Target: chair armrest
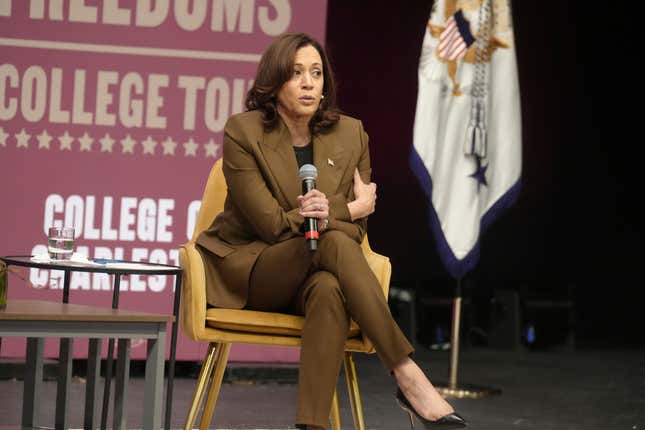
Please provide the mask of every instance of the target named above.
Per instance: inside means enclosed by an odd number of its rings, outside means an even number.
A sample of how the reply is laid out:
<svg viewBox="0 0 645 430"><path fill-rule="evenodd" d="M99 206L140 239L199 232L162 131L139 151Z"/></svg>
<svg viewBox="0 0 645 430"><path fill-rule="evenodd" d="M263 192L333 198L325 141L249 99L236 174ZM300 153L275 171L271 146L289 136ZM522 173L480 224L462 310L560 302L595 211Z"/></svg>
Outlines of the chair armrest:
<svg viewBox="0 0 645 430"><path fill-rule="evenodd" d="M370 249L368 243L364 242L363 245L363 251L368 264L378 280L380 284L386 301L388 300L389 292L389 287L391 275L391 264L389 258L374 252ZM362 332L363 351L371 354L375 352L374 346L368 337Z"/></svg>
<svg viewBox="0 0 645 430"><path fill-rule="evenodd" d="M369 266L372 270L377 278L383 290L384 295L387 302L389 295L389 288L391 273L391 264L389 258L372 251L366 234L361 244L361 247Z"/></svg>
<svg viewBox="0 0 645 430"><path fill-rule="evenodd" d="M387 257L370 250L369 252L364 252L365 257L369 265L379 282L383 291L386 301L388 301L391 273L391 266L390 259Z"/></svg>
<svg viewBox="0 0 645 430"><path fill-rule="evenodd" d="M183 275L179 316L180 326L184 334L192 340L203 340L205 333L206 305L206 279L204 265L200 254L196 248L192 241L180 246L179 251L179 261L183 271Z"/></svg>

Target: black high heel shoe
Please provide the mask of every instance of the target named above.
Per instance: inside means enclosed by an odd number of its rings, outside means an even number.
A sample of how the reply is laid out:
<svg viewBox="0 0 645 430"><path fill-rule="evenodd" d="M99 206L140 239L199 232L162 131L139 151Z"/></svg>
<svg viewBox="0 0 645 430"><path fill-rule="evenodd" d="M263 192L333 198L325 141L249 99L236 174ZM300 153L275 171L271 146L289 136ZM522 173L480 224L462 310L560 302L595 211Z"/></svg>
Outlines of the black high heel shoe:
<svg viewBox="0 0 645 430"><path fill-rule="evenodd" d="M409 414L411 428L414 428L414 417L420 422L424 429L429 429L446 430L462 428L466 427L466 422L458 413L454 412L446 415L436 420L432 421L420 416L412 406L400 389L397 387L396 399L400 407Z"/></svg>

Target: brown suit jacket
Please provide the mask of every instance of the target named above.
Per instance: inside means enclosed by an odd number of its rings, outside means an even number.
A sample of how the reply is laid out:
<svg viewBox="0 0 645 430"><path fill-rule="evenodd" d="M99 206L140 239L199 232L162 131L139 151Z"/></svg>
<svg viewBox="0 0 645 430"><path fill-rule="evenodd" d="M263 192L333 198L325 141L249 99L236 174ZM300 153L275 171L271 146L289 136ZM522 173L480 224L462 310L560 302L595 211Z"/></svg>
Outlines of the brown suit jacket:
<svg viewBox="0 0 645 430"><path fill-rule="evenodd" d="M207 286L207 302L214 306L240 309L246 304L250 274L256 259L266 246L304 234L300 230L304 219L298 212L297 196L301 194L301 181L298 175L298 167L288 128L281 120L277 128L269 132L264 131L261 111L250 111L231 116L225 125L223 149L223 169L228 189L223 212L218 215L209 228L200 234L197 240L210 276L210 282ZM369 182L371 174L368 139L360 121L341 114L339 122L329 130L313 137L314 165L318 168L317 188L327 196L330 206L329 229L341 230L357 241L361 242L366 230L366 219L351 221L347 203L353 199L353 172L357 167L364 182Z"/></svg>

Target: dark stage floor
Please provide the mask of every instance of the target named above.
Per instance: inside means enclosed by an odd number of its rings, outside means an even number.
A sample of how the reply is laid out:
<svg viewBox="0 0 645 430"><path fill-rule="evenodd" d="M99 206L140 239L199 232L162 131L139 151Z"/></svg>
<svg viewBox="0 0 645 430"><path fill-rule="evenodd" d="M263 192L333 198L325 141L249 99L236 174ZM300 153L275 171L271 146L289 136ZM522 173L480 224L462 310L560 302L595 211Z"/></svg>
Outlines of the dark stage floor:
<svg viewBox="0 0 645 430"><path fill-rule="evenodd" d="M501 389L501 395L475 400L452 400L452 404L470 423L469 428L480 430L526 429L634 430L645 429L645 350L579 350L575 352L513 352L471 347L462 350L459 381ZM266 378L267 370L257 367L235 365L227 375L227 383L223 386L211 429L280 429L293 428L296 369L280 367L277 378ZM406 415L398 408L393 399L394 381L381 366L376 356L357 355L357 367L367 429L409 429ZM16 428L19 424L21 410L22 380L5 379L0 381L0 428ZM179 370L184 375L175 381L172 428L182 428L196 380L189 376L196 367L183 365ZM417 354L418 360L434 382L448 378L448 353L420 349ZM141 427L143 379L134 368L128 402L128 428ZM84 381L78 376L72 385L69 423L72 428L82 428ZM41 402L41 426L53 427L56 382L45 382ZM353 427L342 373L339 384L343 430ZM254 383L247 381L252 374L260 375L260 380Z"/></svg>

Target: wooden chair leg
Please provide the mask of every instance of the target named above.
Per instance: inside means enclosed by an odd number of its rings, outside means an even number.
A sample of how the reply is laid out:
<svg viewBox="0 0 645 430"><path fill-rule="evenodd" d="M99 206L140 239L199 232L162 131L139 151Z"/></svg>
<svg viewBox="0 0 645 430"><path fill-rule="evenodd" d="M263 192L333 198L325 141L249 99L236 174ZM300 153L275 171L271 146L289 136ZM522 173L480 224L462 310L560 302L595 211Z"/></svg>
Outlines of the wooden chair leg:
<svg viewBox="0 0 645 430"><path fill-rule="evenodd" d="M197 386L184 427L184 430L192 430L196 418L197 412L203 400L204 394L213 369L217 352L217 343L210 343L205 357L203 362L197 382Z"/></svg>
<svg viewBox="0 0 645 430"><path fill-rule="evenodd" d="M216 360L209 390L205 405L204 406L200 422L200 430L207 430L211 420L219 393L223 377L227 364L231 346L231 343L220 343L218 346L218 354Z"/></svg>
<svg viewBox="0 0 645 430"><path fill-rule="evenodd" d="M365 426L361 400L360 395L354 361L351 352L344 352L344 367L352 411L355 430L365 430Z"/></svg>
<svg viewBox="0 0 645 430"><path fill-rule="evenodd" d="M337 390L334 390L330 415L331 425L333 430L341 430L341 424L339 408L339 404Z"/></svg>

